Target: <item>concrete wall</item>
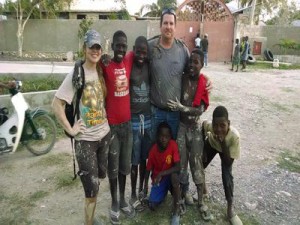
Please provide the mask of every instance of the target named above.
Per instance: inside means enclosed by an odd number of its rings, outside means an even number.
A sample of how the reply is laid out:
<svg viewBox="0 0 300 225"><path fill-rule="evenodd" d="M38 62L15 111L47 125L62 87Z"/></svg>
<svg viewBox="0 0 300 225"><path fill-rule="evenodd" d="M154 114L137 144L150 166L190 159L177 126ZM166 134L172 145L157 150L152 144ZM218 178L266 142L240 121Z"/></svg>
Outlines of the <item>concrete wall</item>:
<svg viewBox="0 0 300 225"><path fill-rule="evenodd" d="M35 92L23 93L23 95L30 107L30 108L34 109L35 108L41 108L46 110L50 112L52 111L51 106L56 90L49 90L51 91ZM10 95L1 95L0 98L1 106L4 106L8 108L9 110L9 114L12 114L14 109L12 104Z"/></svg>
<svg viewBox="0 0 300 225"><path fill-rule="evenodd" d="M77 36L80 20L29 20L25 28L24 35L24 40L23 49L25 54L28 51L53 52L66 52L71 51L75 52L78 51L79 41ZM103 46L105 49L105 43L108 45L106 49L110 51L110 46L112 39L113 33L118 30L122 30L128 35L128 50L131 50L134 43L135 38L140 35L148 37L159 34L159 21L139 21L113 20L97 20L93 23L92 28L96 29L101 35ZM0 51L17 51L18 48L16 35L17 29L17 20L7 20L5 21L0 21Z"/></svg>
<svg viewBox="0 0 300 225"><path fill-rule="evenodd" d="M279 43L281 38L282 39L291 39L297 42L298 43L300 43L300 27L284 26L258 26L243 25L239 26L239 32L240 36L249 36L249 40L253 40L257 37L258 38L263 37L267 39L267 40L264 46L265 47L271 50L273 54L283 54L283 51L280 51L279 47L274 45ZM291 55L300 55L300 50L289 50L284 54ZM263 47L262 52L265 50Z"/></svg>

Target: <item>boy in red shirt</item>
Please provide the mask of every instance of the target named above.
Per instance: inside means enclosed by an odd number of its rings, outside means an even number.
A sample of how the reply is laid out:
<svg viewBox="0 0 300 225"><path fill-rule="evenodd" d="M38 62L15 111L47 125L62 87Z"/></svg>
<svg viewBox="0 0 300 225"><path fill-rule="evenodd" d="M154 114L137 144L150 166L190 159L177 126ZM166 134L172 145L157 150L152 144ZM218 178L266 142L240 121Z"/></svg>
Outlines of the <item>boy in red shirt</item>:
<svg viewBox="0 0 300 225"><path fill-rule="evenodd" d="M133 140L132 133L130 106L129 83L129 79L133 61L132 57L127 58L125 56L127 49L127 37L125 33L119 30L114 33L113 37L113 41L111 45L114 55L112 59L107 66L100 64L103 70L107 88L106 109L108 121L111 129L112 139L110 146L108 157L108 175L112 200L110 215L111 223L114 224L120 224L119 218L120 214L120 209L127 217L131 218L135 216L135 211L125 200L125 195L126 175L130 174L131 166L132 140ZM119 183L119 202L117 191Z"/></svg>
<svg viewBox="0 0 300 225"><path fill-rule="evenodd" d="M178 174L180 170L180 159L177 145L175 141L171 137L171 129L167 122L163 122L159 124L157 131L157 143L153 145L150 151L148 159L145 177L144 192L146 195L148 191L148 182L151 171L152 185L149 200L149 207L153 210L163 201L167 194L169 190L173 193L173 208L172 225L179 225L180 215L180 206L179 202L180 198L180 189L179 178Z"/></svg>

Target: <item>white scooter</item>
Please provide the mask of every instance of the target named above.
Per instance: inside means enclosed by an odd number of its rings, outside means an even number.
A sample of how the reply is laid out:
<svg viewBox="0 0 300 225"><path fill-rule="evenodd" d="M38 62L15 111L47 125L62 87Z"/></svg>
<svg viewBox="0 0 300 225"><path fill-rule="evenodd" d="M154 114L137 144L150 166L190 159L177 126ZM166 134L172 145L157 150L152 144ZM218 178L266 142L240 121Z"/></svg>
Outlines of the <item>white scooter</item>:
<svg viewBox="0 0 300 225"><path fill-rule="evenodd" d="M49 116L47 111L37 108L30 110L28 104L24 98L21 92L19 91L22 85L21 81L15 81L15 88L10 88L9 90L11 94L11 101L14 107L15 111L9 118L7 117L0 124L0 153L15 152L20 142L21 142L25 145L27 149L35 155L40 155L48 153L53 147L56 140L56 126L54 120ZM2 115L2 119L6 116Z"/></svg>

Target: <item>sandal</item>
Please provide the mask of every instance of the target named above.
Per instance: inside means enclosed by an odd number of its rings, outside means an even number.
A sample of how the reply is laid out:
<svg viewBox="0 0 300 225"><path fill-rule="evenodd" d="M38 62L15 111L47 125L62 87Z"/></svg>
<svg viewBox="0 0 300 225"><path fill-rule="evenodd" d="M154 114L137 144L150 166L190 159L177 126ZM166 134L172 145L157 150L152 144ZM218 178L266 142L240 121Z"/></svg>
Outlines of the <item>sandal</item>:
<svg viewBox="0 0 300 225"><path fill-rule="evenodd" d="M172 215L171 224L172 225L180 225L180 216L178 215L174 215L176 214Z"/></svg>
<svg viewBox="0 0 300 225"><path fill-rule="evenodd" d="M125 214L126 217L130 218L134 218L136 214L135 211L135 209L129 205L126 206L121 208L120 207L121 212Z"/></svg>
<svg viewBox="0 0 300 225"><path fill-rule="evenodd" d="M184 215L186 212L186 207L184 199L180 200L179 200L178 204L179 204L180 211L180 215Z"/></svg>
<svg viewBox="0 0 300 225"><path fill-rule="evenodd" d="M142 212L145 208L142 204L140 200L137 200L133 202L132 198L129 202L131 205L135 210L135 211L140 212Z"/></svg>
<svg viewBox="0 0 300 225"><path fill-rule="evenodd" d="M212 220L212 216L208 209L209 208L205 205L203 205L199 208L202 218L204 219L202 220L208 221Z"/></svg>
<svg viewBox="0 0 300 225"><path fill-rule="evenodd" d="M231 225L243 225L242 220L241 222L240 218L236 215L232 217L229 221Z"/></svg>
<svg viewBox="0 0 300 225"><path fill-rule="evenodd" d="M119 219L120 215L120 211L114 212L116 211L110 210L110 220L113 225L120 225L121 223Z"/></svg>

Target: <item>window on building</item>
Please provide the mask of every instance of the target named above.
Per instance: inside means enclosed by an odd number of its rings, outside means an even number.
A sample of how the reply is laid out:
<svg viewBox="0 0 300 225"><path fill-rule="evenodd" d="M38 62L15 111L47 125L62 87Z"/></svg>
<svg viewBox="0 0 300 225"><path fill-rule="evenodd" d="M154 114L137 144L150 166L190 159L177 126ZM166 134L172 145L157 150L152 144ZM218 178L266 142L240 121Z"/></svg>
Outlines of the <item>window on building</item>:
<svg viewBox="0 0 300 225"><path fill-rule="evenodd" d="M84 14L78 14L77 17L77 19L86 19L86 15Z"/></svg>
<svg viewBox="0 0 300 225"><path fill-rule="evenodd" d="M99 18L101 20L107 20L108 19L108 15L101 15L100 13Z"/></svg>

